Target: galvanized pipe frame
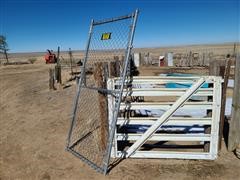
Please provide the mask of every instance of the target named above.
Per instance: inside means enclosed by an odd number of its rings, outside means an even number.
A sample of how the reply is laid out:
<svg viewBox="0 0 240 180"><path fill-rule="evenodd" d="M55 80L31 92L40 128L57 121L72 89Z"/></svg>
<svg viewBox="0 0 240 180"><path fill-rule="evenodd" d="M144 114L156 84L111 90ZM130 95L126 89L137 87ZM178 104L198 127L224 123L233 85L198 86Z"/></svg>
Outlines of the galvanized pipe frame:
<svg viewBox="0 0 240 180"><path fill-rule="evenodd" d="M92 20L90 26L87 44L85 53L84 58L83 66L81 69L81 74L80 81L77 88L77 94L74 100L74 105L70 127L68 134L66 146L66 150L70 152L74 155L79 158L84 162L85 162L90 166L99 172L106 174L108 170L108 167L110 159L112 146L115 130L116 123L117 119L117 115L119 110L123 92L124 84L126 77L129 61L129 59L132 47L135 30L139 11L138 12L138 8L135 12L129 15L119 17L105 20L101 21L96 21ZM78 103L82 88L88 88L86 85L86 64L88 59L90 44L93 32L94 25L95 26L96 26L108 23L119 21L126 19L130 19L131 18L133 19L132 24L132 26L130 27L128 43L127 48L125 52L125 57L123 70L120 75L121 79L121 85L120 90L116 91L111 91L105 90L101 88L91 88L93 89L103 91L106 93L111 94L110 96L115 97L116 99L115 105L115 109L112 117L112 123L109 135L106 154L104 159L103 166L104 167L99 167L93 162L89 160L85 157L80 154L73 149L71 144L71 139L73 128L76 123L76 119L77 119L76 115ZM72 143L73 144L76 142Z"/></svg>
<svg viewBox="0 0 240 180"><path fill-rule="evenodd" d="M164 125L172 125L171 122L175 125L183 123L185 119L188 122L187 125L195 124L201 125L211 125L211 133L203 136L198 136L198 140L206 140L206 137L210 142L210 148L209 152L202 152L198 153L194 152L166 152L160 151L162 152L148 151L149 152L143 151L137 151L129 157L136 158L164 158L201 159L216 159L218 150L217 151L219 121L220 117L221 95L221 89L222 77L208 76L205 78L206 82L214 84L213 92L212 94L213 98L212 107L213 113L212 117L200 118L182 118L170 117L169 121ZM145 122L142 124L150 125L154 124L157 119L156 117L151 117L141 118L143 117L135 118L127 118L127 119L118 117L117 125L136 124L140 124L138 123ZM125 140L137 140L139 137L139 135L133 134L121 134L117 133L115 136L115 143L112 149L112 157L122 157L127 152L118 151L117 143L121 138L125 138ZM141 84L145 81L145 82L151 82L151 77L145 78L140 77L136 77L137 81ZM109 80L109 87L112 87L114 90L115 84L119 84L118 83L116 78ZM150 137L156 140L161 139L161 135L154 135ZM194 140L194 136L192 137L184 137L183 140ZM165 140L173 138L166 135L162 136ZM169 77L159 77L163 82ZM108 101L113 102L110 96ZM176 134L177 139L181 141L181 136L179 139ZM134 77L132 82L136 82ZM176 79L183 79L182 77L180 78L177 77ZM191 81L191 78L188 78L188 81ZM181 119L180 120L178 124L177 119ZM159 83L159 81L155 81L155 83ZM200 124L197 123L198 119ZM143 96L144 94L138 94ZM108 107L111 108L112 105ZM157 79L158 77L153 78ZM108 115L111 116L111 114Z"/></svg>
<svg viewBox="0 0 240 180"><path fill-rule="evenodd" d="M120 108L120 110L129 109L133 110L148 109L156 109L167 110L175 103L173 102L155 103L149 103L136 102L129 104L121 103ZM202 102L204 103L198 102L187 102L180 108L185 109L212 109L213 103L211 102Z"/></svg>
<svg viewBox="0 0 240 180"><path fill-rule="evenodd" d="M202 76L190 76L186 77L170 76L134 76L132 83L132 85L139 84L146 84L146 81L149 84L160 84L173 83L171 82L178 83L192 83L194 82ZM208 76L207 80L206 78L206 83L210 83L214 80L211 80L216 76ZM113 78L114 81L117 86L120 81L119 80L119 78Z"/></svg>
<svg viewBox="0 0 240 180"><path fill-rule="evenodd" d="M122 20L132 18L134 18L136 14L137 13L133 13L128 15L118 17L116 18L105 19L105 20L94 21L93 24L95 26L99 25L113 22Z"/></svg>
<svg viewBox="0 0 240 180"><path fill-rule="evenodd" d="M175 125L179 125L180 124L184 126L185 125L211 125L212 123L212 118L205 118L207 117L201 118L192 118L184 117L186 118L176 117L170 117L169 120L165 125L171 126ZM124 125L139 125L137 124L146 125L152 125L157 119L157 117L139 117L121 118L122 117L118 118L117 125L123 126Z"/></svg>
<svg viewBox="0 0 240 180"><path fill-rule="evenodd" d="M132 88L131 95L132 96L165 96L166 94L174 96L179 96L183 95L187 88L180 88L182 89L176 88L157 88L153 87L155 88ZM213 88L207 88L209 89L202 88L194 95L197 96L212 96L213 94ZM124 95L128 93L128 92L124 90Z"/></svg>

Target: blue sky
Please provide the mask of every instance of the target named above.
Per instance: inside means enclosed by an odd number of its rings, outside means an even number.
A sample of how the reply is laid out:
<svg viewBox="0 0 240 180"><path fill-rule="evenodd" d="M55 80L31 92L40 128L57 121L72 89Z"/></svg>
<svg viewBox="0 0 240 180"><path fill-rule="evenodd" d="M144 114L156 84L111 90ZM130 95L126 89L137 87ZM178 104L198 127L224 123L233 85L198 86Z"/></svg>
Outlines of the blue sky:
<svg viewBox="0 0 240 180"><path fill-rule="evenodd" d="M0 34L6 35L11 53L12 52L45 51L47 48L56 50L59 45L61 49L66 50L70 47L75 50L84 49L86 42L90 21L93 18L97 20L122 15L128 14L138 8L140 11L134 42L134 47L153 47L170 46L192 44L203 44L229 42L234 42L239 41L240 31L240 5L239 0L183 0L179 1L175 0L109 0L102 1L92 0L85 0L81 1L73 0L61 0L57 1L51 0L0 0Z"/></svg>

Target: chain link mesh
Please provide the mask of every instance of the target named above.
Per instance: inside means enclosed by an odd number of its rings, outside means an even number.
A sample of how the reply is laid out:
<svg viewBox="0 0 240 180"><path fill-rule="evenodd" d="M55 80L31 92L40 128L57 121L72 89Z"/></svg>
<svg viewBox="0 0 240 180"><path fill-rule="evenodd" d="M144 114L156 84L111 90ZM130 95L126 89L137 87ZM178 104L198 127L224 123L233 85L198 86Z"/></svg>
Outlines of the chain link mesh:
<svg viewBox="0 0 240 180"><path fill-rule="evenodd" d="M95 64L100 62L105 63L109 63L113 61L120 61L121 65L119 70L122 74L124 59L129 39L130 31L132 20L133 19L126 19L124 20L118 21L101 25L94 26L93 35L92 33L91 41L88 54L88 59L86 65L86 70L93 70L94 72L94 66ZM94 77L92 74L87 74L86 79L86 86L89 87L99 87L93 82L95 82ZM104 40L102 40L102 37L105 33L110 35L110 39Z"/></svg>
<svg viewBox="0 0 240 180"><path fill-rule="evenodd" d="M109 62L120 61L121 66L119 70L122 75L124 64L124 58L129 47L128 46L130 39L133 22L133 15L127 18L107 23L96 25L93 24L93 26L89 48L87 54L87 59L84 66L85 74L82 74L83 82L80 86L79 96L77 101L72 128L69 133L70 135L68 141L68 148L73 152L78 154L94 168L103 172L105 167L104 160L107 155L107 149L109 136L108 111L107 96L106 77L104 73L104 65L111 63ZM102 37L106 35L105 39Z"/></svg>

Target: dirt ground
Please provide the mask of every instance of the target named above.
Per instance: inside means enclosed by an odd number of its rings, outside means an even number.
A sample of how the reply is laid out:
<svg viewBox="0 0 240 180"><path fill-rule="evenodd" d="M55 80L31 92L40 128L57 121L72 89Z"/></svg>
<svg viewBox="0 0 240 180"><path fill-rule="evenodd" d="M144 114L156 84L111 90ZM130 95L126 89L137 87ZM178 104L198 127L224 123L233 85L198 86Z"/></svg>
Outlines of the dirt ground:
<svg viewBox="0 0 240 180"><path fill-rule="evenodd" d="M219 154L218 159L214 161L186 160L172 160L158 159L154 160L128 159L121 162L110 171L109 175L104 176L96 172L73 155L65 151L66 139L71 117L73 99L75 94L76 87L72 86L68 88L55 91L48 91L48 73L49 65L42 63L35 63L37 64L0 66L0 180L17 179L24 180L28 179L51 180L67 179L71 180L80 179L86 180L91 179L174 179L182 180L199 179L218 179L237 180L240 176L240 160L235 157L233 153L227 152L224 142L223 149Z"/></svg>

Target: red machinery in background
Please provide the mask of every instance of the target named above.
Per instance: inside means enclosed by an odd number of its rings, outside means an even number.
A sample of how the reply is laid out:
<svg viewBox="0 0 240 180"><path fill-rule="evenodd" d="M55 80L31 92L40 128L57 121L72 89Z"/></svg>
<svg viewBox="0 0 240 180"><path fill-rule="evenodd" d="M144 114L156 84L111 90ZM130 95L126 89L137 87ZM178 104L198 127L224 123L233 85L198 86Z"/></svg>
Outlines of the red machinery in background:
<svg viewBox="0 0 240 180"><path fill-rule="evenodd" d="M47 49L47 52L44 57L45 57L45 60L46 64L52 63L56 63L57 62L57 58L55 54L54 54L52 50L51 51Z"/></svg>

